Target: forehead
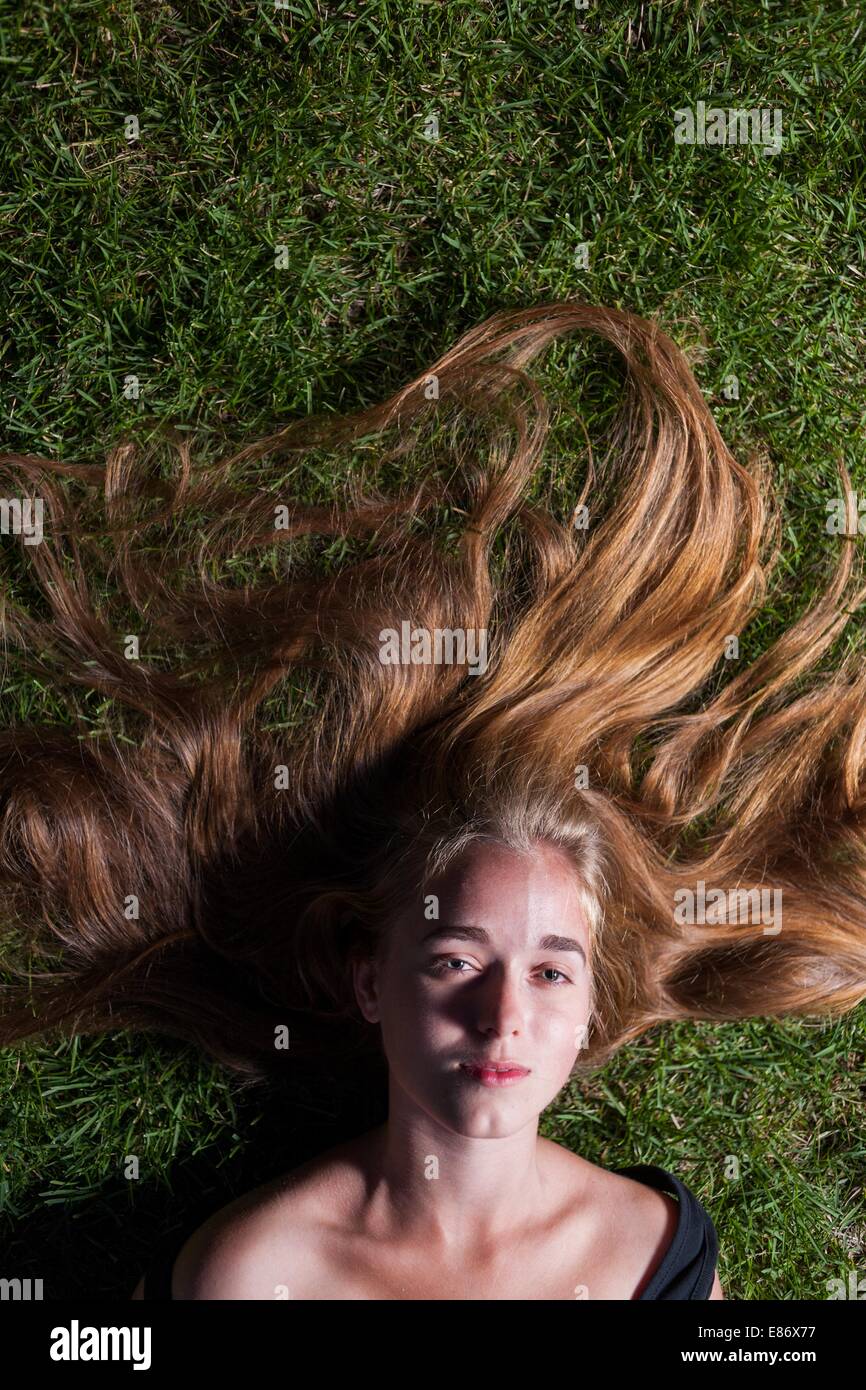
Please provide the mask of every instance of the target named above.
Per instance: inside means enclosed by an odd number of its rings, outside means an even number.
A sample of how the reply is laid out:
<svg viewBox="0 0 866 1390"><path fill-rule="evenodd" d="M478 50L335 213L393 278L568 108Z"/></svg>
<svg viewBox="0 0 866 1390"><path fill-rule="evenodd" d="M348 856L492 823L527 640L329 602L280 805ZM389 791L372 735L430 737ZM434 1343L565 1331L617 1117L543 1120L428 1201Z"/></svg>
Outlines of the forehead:
<svg viewBox="0 0 866 1390"><path fill-rule="evenodd" d="M440 874L429 880L424 893L438 898L438 920L441 925L465 925L485 928L493 939L516 945L533 941L542 933L568 934L577 938L588 954L589 932L580 898L578 877L563 851L541 843L529 854L518 853L502 845L475 841Z"/></svg>

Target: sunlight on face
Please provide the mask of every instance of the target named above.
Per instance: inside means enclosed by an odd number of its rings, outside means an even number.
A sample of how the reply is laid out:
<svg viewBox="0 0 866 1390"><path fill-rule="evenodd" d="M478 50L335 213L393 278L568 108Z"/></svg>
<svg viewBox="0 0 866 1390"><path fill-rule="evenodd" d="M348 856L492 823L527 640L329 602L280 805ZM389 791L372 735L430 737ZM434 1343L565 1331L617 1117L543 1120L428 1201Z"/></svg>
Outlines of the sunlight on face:
<svg viewBox="0 0 866 1390"><path fill-rule="evenodd" d="M438 897L438 919L425 916L425 898L402 913L394 924L384 965L375 975L375 1009L390 1070L392 1090L459 1134L477 1137L504 1136L533 1123L566 1082L584 1041L590 1013L589 931L577 895L575 874L561 850L540 843L530 859L497 844L474 843L445 873L427 883L424 894ZM529 1073L511 1084L489 1085L466 1071L465 1062L514 1061Z"/></svg>

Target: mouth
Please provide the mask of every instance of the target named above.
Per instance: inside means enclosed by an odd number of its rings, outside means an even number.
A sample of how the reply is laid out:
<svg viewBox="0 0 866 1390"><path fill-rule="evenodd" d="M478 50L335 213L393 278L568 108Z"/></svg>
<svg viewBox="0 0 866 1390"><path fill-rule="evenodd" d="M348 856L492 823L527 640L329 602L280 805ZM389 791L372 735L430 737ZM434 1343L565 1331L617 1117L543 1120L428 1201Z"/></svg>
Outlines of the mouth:
<svg viewBox="0 0 866 1390"><path fill-rule="evenodd" d="M529 1069L521 1066L516 1063L507 1061L500 1063L469 1063L465 1062L460 1064L461 1070L467 1075L481 1084L487 1086L498 1086L514 1084L529 1075Z"/></svg>

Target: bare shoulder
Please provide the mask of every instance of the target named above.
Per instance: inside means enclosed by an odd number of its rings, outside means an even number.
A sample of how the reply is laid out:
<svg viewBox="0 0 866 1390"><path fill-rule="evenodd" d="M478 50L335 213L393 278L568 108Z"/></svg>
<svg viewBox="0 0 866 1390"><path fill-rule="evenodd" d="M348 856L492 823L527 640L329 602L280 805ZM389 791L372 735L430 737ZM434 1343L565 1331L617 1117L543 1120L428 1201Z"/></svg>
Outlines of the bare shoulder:
<svg viewBox="0 0 866 1390"><path fill-rule="evenodd" d="M599 1208L621 1244L626 1279L634 1283L633 1299L638 1297L663 1259L673 1240L679 1223L679 1202L672 1195L632 1178L591 1164ZM708 1300L725 1300L717 1270L715 1273Z"/></svg>
<svg viewBox="0 0 866 1390"><path fill-rule="evenodd" d="M357 1188L358 1173L351 1144L339 1145L226 1205L206 1220L188 1239L175 1260L172 1283L175 1300L277 1300L305 1296L300 1282L308 1283L315 1270L315 1234L322 1227L324 1213L330 1213L336 1221Z"/></svg>
<svg viewBox="0 0 866 1390"><path fill-rule="evenodd" d="M676 1199L669 1194L637 1180L593 1163L556 1144L551 1144L552 1149L558 1150L557 1160L565 1164L568 1177L584 1195L593 1208L600 1212L609 1230L612 1221L624 1230L635 1225L647 1236L673 1237L678 1221L679 1205Z"/></svg>
<svg viewBox="0 0 866 1390"><path fill-rule="evenodd" d="M600 1206L616 1224L624 1250L633 1250L639 1262L648 1259L653 1271L673 1241L679 1221L679 1203L675 1197L636 1179L601 1168L597 1168Z"/></svg>
<svg viewBox="0 0 866 1390"><path fill-rule="evenodd" d="M607 1174L617 1180L640 1190L631 1196L636 1205L635 1211L642 1211L641 1219L645 1224L643 1228L649 1247L652 1251L647 1269L633 1296L638 1297L662 1261L674 1238L679 1223L680 1213L678 1200L667 1193L620 1174ZM718 1274L715 1270L713 1283L707 1298L712 1301L724 1298Z"/></svg>
<svg viewBox="0 0 866 1390"><path fill-rule="evenodd" d="M563 1150L571 1164L571 1175L581 1199L574 1209L582 1213L588 1234L587 1282L592 1298L637 1299L657 1268L674 1239L679 1221L679 1203L673 1196L631 1177L616 1173Z"/></svg>

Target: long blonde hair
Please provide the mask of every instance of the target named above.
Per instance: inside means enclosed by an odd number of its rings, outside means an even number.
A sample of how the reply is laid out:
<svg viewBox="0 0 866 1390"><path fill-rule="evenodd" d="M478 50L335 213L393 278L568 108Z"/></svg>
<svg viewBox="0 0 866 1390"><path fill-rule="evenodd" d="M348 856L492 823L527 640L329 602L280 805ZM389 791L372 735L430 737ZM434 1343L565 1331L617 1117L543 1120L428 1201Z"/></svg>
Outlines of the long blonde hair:
<svg viewBox="0 0 866 1390"><path fill-rule="evenodd" d="M477 836L530 852L539 841L559 845L573 866L591 926L594 1010L579 1066L596 1067L655 1023L846 1012L866 997L866 672L854 654L829 674L814 669L866 592L851 580L857 524L850 517L826 591L762 656L701 700L735 638L763 602L781 533L768 462L757 451L745 467L730 455L684 355L657 325L629 312L570 302L495 314L382 404L346 417L300 419L210 466L193 467L189 438L176 439L176 466L165 478L132 441L111 449L104 470L25 455L2 456L3 475L40 493L51 517L43 542L20 549L51 614L38 621L5 590L2 634L36 675L97 691L128 711L123 733L83 739L74 727L13 727L0 734L0 887L7 975L0 1038L6 1044L52 1028L78 1033L143 1027L187 1038L251 1082L287 1065L298 1052L378 1044L355 1006L349 969L354 951L380 949L395 911ZM525 494L545 463L551 407L524 367L546 346L580 329L600 335L623 356L626 389L599 466L590 447L584 485L559 512ZM346 478L343 497L328 506L284 497L285 468L325 448L343 455L374 442L376 476ZM466 660L384 664L381 634L409 623L414 630L486 633L487 668L472 672ZM676 911L703 884L716 895L781 893L782 927ZM127 605L113 625L88 592L88 575L106 567L103 540ZM221 564L259 553L280 556L285 573L241 584L214 574ZM425 456L432 457L409 487L384 488L388 469ZM193 554L172 528L186 516L201 527L192 579L178 581ZM287 696L290 718L269 726L263 704ZM129 660L121 640L140 629L144 656ZM159 642L185 652L172 666L156 655ZM274 1044L283 1024L293 1039L287 1051Z"/></svg>

